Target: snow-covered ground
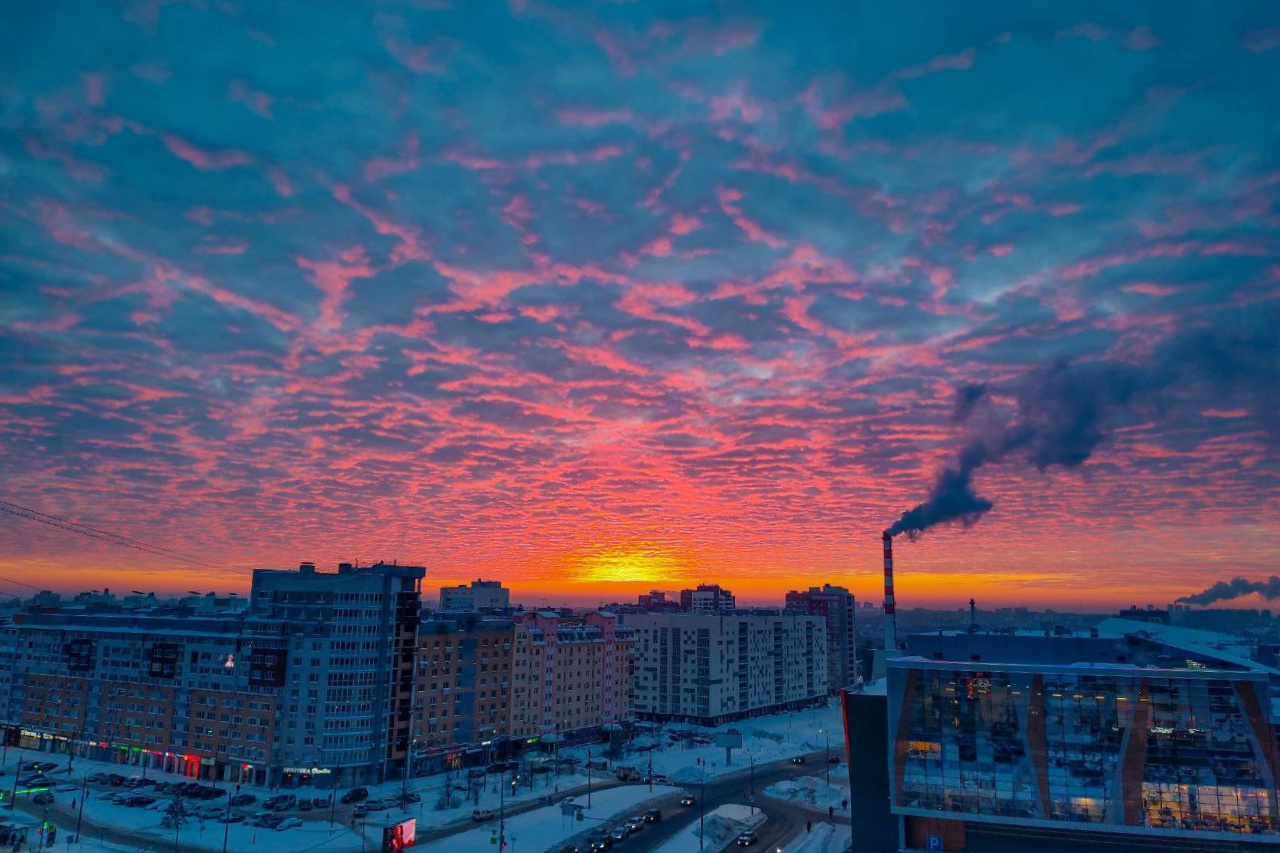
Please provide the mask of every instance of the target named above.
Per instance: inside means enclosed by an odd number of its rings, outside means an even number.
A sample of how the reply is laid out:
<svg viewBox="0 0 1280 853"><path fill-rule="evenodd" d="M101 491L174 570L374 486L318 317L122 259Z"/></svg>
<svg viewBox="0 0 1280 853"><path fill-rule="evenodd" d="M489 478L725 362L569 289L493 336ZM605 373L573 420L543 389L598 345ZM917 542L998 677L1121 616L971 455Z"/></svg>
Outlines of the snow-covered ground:
<svg viewBox="0 0 1280 853"><path fill-rule="evenodd" d="M634 766L641 772L667 775L674 783L690 783L747 769L752 761L757 764L769 763L809 753L827 751L843 760L845 751L841 711L838 700L833 698L826 705L795 712L760 717L728 723L714 728L669 724L636 736L616 758L610 758L609 766ZM725 765L725 748L714 746L714 733L735 730L742 734L743 748L733 750L732 765ZM585 759L587 749L583 746L561 750L561 754ZM602 744L591 747L593 761L612 755ZM651 745L656 747L650 751L644 749Z"/></svg>
<svg viewBox="0 0 1280 853"><path fill-rule="evenodd" d="M538 809L508 819L505 823L507 853L541 853L554 850L577 835L585 836L603 828L610 829L620 821L643 812L647 802L675 792L675 788L655 785L651 793L648 786L629 785L593 793L591 798L592 808L583 810L584 820L580 821L563 814L559 804ZM447 842L436 842L438 850L446 850L450 853L494 853L497 849L493 840L499 830L496 818L475 829L449 838ZM577 795L572 801L586 805L586 795ZM641 834L638 842L643 850Z"/></svg>
<svg viewBox="0 0 1280 853"><path fill-rule="evenodd" d="M593 771L597 785L615 784L613 768L632 765L641 773L665 774L675 784L708 780L746 768L828 749L832 755L844 757L844 746L839 703L833 699L829 704L803 711L755 718L709 728L673 724L649 730L614 748L600 743L589 748L593 762L607 761L608 769ZM230 824L227 850L242 853L251 849L345 853L377 850L383 825L400 816L417 817L420 831L451 826L466 829L473 807L498 810L498 777L490 775L473 797L466 796L466 771L413 779L404 787L422 800L403 809L371 813L362 825L351 825L349 807L338 806L336 825L329 827L329 809L287 813L303 820L302 826L282 831L249 827L246 823ZM51 760L61 765L48 775L60 784L49 818L59 826L58 845L74 831L75 818L70 805L81 798L80 786L90 772L109 772L129 776L142 775L139 767L76 758L73 772L67 775L67 757L9 749L1 784L11 786L18 760ZM161 825L169 798L161 794L153 807L139 809L112 804L109 797L123 789L92 783L84 804L84 820L120 832L173 841L173 829ZM515 791L505 789L507 804L531 801L558 802L569 792L586 784L585 770L572 773L530 774ZM227 806L224 798L189 803L209 816L190 820L179 829L179 847L221 852L224 826L211 817ZM711 743L715 732L733 729L742 733L743 747L733 751L732 764L725 764L725 750ZM824 794L818 810L847 797L847 772L832 765L832 783L844 782L840 796ZM273 792L245 784L241 790L258 796L254 805L233 809L250 816L262 810L262 801ZM402 791L399 781L369 787L372 798L393 798ZM648 786L627 785L611 796L649 798ZM560 749L560 757L587 758L587 746ZM182 781L180 775L149 769L147 776L162 781ZM301 797L328 796L329 789L302 788L291 791ZM25 797L19 797L19 809L40 818L43 810L25 805ZM86 825L82 843L88 852L95 829ZM556 825L561 821L557 806L550 818ZM154 796L152 789L140 788L136 792ZM226 790L229 784L203 782ZM487 851L489 833L482 832ZM483 781L475 780L473 790L479 789Z"/></svg>
<svg viewBox="0 0 1280 853"><path fill-rule="evenodd" d="M846 808L849 788L844 765L840 765L838 775L836 766L832 767L832 782L841 779L847 783L842 786L826 783L823 778L808 776L793 780L784 780L769 786L764 792L766 796L776 799L793 801L798 805L816 811L824 811L833 806L838 814Z"/></svg>
<svg viewBox="0 0 1280 853"><path fill-rule="evenodd" d="M766 819L764 814L745 805L735 804L724 804L705 815L705 844L701 843L699 822L695 821L687 829L673 837L657 849L656 853L714 853L726 847L744 830L759 826Z"/></svg>
<svg viewBox="0 0 1280 853"><path fill-rule="evenodd" d="M824 822L813 824L811 831L801 837L798 843L788 849L788 853L844 853L850 842L848 827L838 827Z"/></svg>

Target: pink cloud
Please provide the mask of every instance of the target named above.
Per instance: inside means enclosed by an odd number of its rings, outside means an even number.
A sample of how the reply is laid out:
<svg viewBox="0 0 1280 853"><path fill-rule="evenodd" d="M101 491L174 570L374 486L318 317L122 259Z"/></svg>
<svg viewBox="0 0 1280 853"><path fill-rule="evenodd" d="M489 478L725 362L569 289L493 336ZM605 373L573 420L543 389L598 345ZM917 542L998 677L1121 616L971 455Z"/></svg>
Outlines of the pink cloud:
<svg viewBox="0 0 1280 853"><path fill-rule="evenodd" d="M723 211L739 229L743 231L751 242L763 243L771 248L780 248L785 245L784 241L767 231L757 223L744 215L740 207L737 203L744 197L742 191L726 188L719 188L717 192L717 197Z"/></svg>
<svg viewBox="0 0 1280 853"><path fill-rule="evenodd" d="M633 115L630 109L625 108L609 110L604 110L581 107L565 107L554 110L554 114L558 122L566 126L589 127L598 127L615 123L630 123L633 119Z"/></svg>
<svg viewBox="0 0 1280 853"><path fill-rule="evenodd" d="M1092 23L1081 23L1055 33L1055 38L1059 40L1067 38L1079 38L1097 43L1110 38L1111 34L1109 30Z"/></svg>
<svg viewBox="0 0 1280 853"><path fill-rule="evenodd" d="M891 79L915 79L939 72L968 70L973 67L977 53L972 47L955 54L937 56L922 64L906 67L898 70L889 75Z"/></svg>
<svg viewBox="0 0 1280 853"><path fill-rule="evenodd" d="M250 110L261 117L269 120L273 120L272 107L274 99L266 93L250 89L244 81L237 79L229 83L228 97L231 101L244 104Z"/></svg>
<svg viewBox="0 0 1280 853"><path fill-rule="evenodd" d="M1246 50L1253 53L1266 52L1280 47L1280 28L1256 30L1249 33L1241 40L1240 44Z"/></svg>
<svg viewBox="0 0 1280 853"><path fill-rule="evenodd" d="M1140 26L1129 31L1125 37L1125 45L1128 49L1136 51L1144 51L1152 49L1163 43L1152 32L1151 28L1147 26Z"/></svg>
<svg viewBox="0 0 1280 853"><path fill-rule="evenodd" d="M991 246L987 251L991 254L997 257L1004 257L1011 254L1015 251L1015 247L1011 244L1003 243Z"/></svg>
<svg viewBox="0 0 1280 853"><path fill-rule="evenodd" d="M201 170L220 170L251 163L251 157L243 152L230 149L215 151L203 149L175 135L166 133L160 136L161 141L174 156Z"/></svg>
<svg viewBox="0 0 1280 853"><path fill-rule="evenodd" d="M673 216L669 227L670 233L679 236L683 236L691 233L702 225L702 221L697 216L688 216L678 213Z"/></svg>

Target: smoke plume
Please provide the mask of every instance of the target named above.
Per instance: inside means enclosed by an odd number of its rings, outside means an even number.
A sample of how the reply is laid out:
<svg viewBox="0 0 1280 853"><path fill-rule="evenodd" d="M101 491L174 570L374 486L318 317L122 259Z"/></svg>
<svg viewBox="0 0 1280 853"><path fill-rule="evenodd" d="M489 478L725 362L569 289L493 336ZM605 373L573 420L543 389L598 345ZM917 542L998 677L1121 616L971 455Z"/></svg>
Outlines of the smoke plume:
<svg viewBox="0 0 1280 853"><path fill-rule="evenodd" d="M1280 578L1273 575L1265 581L1249 581L1242 577L1236 577L1228 581L1219 581L1201 592L1179 598L1176 602L1197 605L1204 605L1231 600L1255 593L1268 600L1280 599Z"/></svg>
<svg viewBox="0 0 1280 853"><path fill-rule="evenodd" d="M963 385L956 390L952 421L967 428L968 434L955 459L939 472L925 500L905 513L885 532L915 538L934 525L959 521L965 528L977 523L994 504L974 491L974 475L985 465L1020 457L1043 472L1052 467L1075 468L1087 461L1113 428L1140 415L1154 422L1170 422L1185 413L1175 404L1193 388L1204 395L1189 404L1202 406L1206 399L1225 400L1247 407L1273 443L1280 443L1280 407L1274 390L1280 386L1280 311L1261 312L1246 326L1236 316L1226 330L1202 329L1172 335L1146 359L1133 363L1113 361L1057 362L1003 386Z"/></svg>

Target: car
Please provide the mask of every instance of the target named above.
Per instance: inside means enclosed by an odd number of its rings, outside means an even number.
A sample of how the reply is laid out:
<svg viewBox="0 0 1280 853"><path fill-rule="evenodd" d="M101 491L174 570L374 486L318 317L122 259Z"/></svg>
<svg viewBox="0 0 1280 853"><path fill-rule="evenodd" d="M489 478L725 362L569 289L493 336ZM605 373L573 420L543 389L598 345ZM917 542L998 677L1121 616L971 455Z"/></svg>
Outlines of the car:
<svg viewBox="0 0 1280 853"><path fill-rule="evenodd" d="M284 794L273 798L274 802L263 803L268 808L277 811L286 811L293 808L297 803L297 797L291 794Z"/></svg>
<svg viewBox="0 0 1280 853"><path fill-rule="evenodd" d="M284 819L275 827L277 831L281 831L302 826L303 822L300 818L294 817L290 817Z"/></svg>
<svg viewBox="0 0 1280 853"><path fill-rule="evenodd" d="M254 827L275 829L285 818L274 814L265 814L254 820L252 824Z"/></svg>
<svg viewBox="0 0 1280 853"><path fill-rule="evenodd" d="M630 836L630 832L625 825L621 825L616 827L610 832L610 836L615 843L620 843Z"/></svg>
<svg viewBox="0 0 1280 853"><path fill-rule="evenodd" d="M603 835L591 835L588 840L590 851L603 851L611 849L614 842L610 835L605 834Z"/></svg>
<svg viewBox="0 0 1280 853"><path fill-rule="evenodd" d="M349 804L361 802L369 798L369 794L367 788L361 787L356 787L343 794L340 801L344 804Z"/></svg>
<svg viewBox="0 0 1280 853"><path fill-rule="evenodd" d="M31 796L31 802L38 805L45 805L53 803L55 799L54 795L48 791L41 791Z"/></svg>
<svg viewBox="0 0 1280 853"><path fill-rule="evenodd" d="M834 755L828 757L828 762L833 765L838 765L840 762L840 758Z"/></svg>
<svg viewBox="0 0 1280 853"><path fill-rule="evenodd" d="M390 807L388 803L382 799L378 798L366 800L364 804L367 810L371 812L378 811L385 811Z"/></svg>
<svg viewBox="0 0 1280 853"><path fill-rule="evenodd" d="M68 793L81 790L81 786L77 784L61 784L53 788L54 793Z"/></svg>
<svg viewBox="0 0 1280 853"><path fill-rule="evenodd" d="M642 819L647 823L656 823L662 821L662 812L658 809L650 809L645 812Z"/></svg>
<svg viewBox="0 0 1280 853"><path fill-rule="evenodd" d="M233 806L242 806L251 804L256 801L256 796L251 793L242 793L234 795L230 798L230 804Z"/></svg>
<svg viewBox="0 0 1280 853"><path fill-rule="evenodd" d="M298 802L297 806L300 811L305 812L311 811L314 807L311 801L307 799L303 799Z"/></svg>
<svg viewBox="0 0 1280 853"><path fill-rule="evenodd" d="M24 769L39 772L44 772L56 769L59 766L55 763L42 761L31 761L23 764L20 769Z"/></svg>
<svg viewBox="0 0 1280 853"><path fill-rule="evenodd" d="M223 790L216 787L208 786L201 786L197 796L201 799L215 799L220 797L224 794Z"/></svg>
<svg viewBox="0 0 1280 853"><path fill-rule="evenodd" d="M245 821L245 817L242 813L236 812L229 812L222 815L215 819L222 823L237 823Z"/></svg>
<svg viewBox="0 0 1280 853"><path fill-rule="evenodd" d="M494 813L492 810L484 808L474 808L471 816L473 821L481 822L489 820L494 817Z"/></svg>
<svg viewBox="0 0 1280 853"><path fill-rule="evenodd" d="M642 816L636 815L627 819L624 824L630 834L633 834L640 831L644 828L644 820Z"/></svg>
<svg viewBox="0 0 1280 853"><path fill-rule="evenodd" d="M754 831L744 831L737 836L735 843L737 846L744 847L752 846L757 843L758 837Z"/></svg>
<svg viewBox="0 0 1280 853"><path fill-rule="evenodd" d="M687 794L680 798L679 802L682 807L690 807L696 804L697 800L693 795Z"/></svg>
<svg viewBox="0 0 1280 853"><path fill-rule="evenodd" d="M361 818L366 817L369 813L368 808L362 803L353 806L352 811L352 816L355 818Z"/></svg>
<svg viewBox="0 0 1280 853"><path fill-rule="evenodd" d="M405 792L400 798L401 805L406 805L421 803L421 796L415 792Z"/></svg>
<svg viewBox="0 0 1280 853"><path fill-rule="evenodd" d="M123 785L126 777L115 773L110 773L107 780L111 786L118 787Z"/></svg>
<svg viewBox="0 0 1280 853"><path fill-rule="evenodd" d="M798 765L804 765L806 762L806 758L803 756L796 756L791 759L791 763Z"/></svg>
<svg viewBox="0 0 1280 853"><path fill-rule="evenodd" d="M121 793L116 793L111 796L110 800L113 804L120 805L124 805L130 795L128 795Z"/></svg>
<svg viewBox="0 0 1280 853"><path fill-rule="evenodd" d="M131 807L145 807L153 804L156 802L155 798L140 794L134 794L127 797L125 805Z"/></svg>
<svg viewBox="0 0 1280 853"><path fill-rule="evenodd" d="M90 774L86 778L86 782L95 784L108 781L108 774L101 772L95 772Z"/></svg>
<svg viewBox="0 0 1280 853"><path fill-rule="evenodd" d="M17 780L20 785L28 787L49 787L54 784L53 780L41 774L36 774L21 777Z"/></svg>
<svg viewBox="0 0 1280 853"><path fill-rule="evenodd" d="M321 797L316 797L312 799L313 806L318 809L329 807L332 803L332 798L331 796L327 798Z"/></svg>
<svg viewBox="0 0 1280 853"><path fill-rule="evenodd" d="M575 844L570 843L558 848L557 853L580 853L580 848Z"/></svg>

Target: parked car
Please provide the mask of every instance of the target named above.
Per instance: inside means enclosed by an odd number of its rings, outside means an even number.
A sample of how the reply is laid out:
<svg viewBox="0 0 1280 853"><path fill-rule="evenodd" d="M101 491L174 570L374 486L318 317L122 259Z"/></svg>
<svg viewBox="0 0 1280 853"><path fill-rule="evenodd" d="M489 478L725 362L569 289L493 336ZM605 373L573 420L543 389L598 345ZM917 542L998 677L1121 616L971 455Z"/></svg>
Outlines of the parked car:
<svg viewBox="0 0 1280 853"><path fill-rule="evenodd" d="M297 797L291 794L281 794L263 803L269 809L275 811L286 811L293 808L297 803Z"/></svg>
<svg viewBox="0 0 1280 853"><path fill-rule="evenodd" d="M53 803L55 799L53 793L46 791L41 791L31 796L31 802L38 805L45 805Z"/></svg>
<svg viewBox="0 0 1280 853"><path fill-rule="evenodd" d="M367 810L371 812L378 811L384 811L389 808L389 804L380 798L368 799L364 804Z"/></svg>
<svg viewBox="0 0 1280 853"><path fill-rule="evenodd" d="M341 802L344 804L349 804L361 802L369 798L369 793L367 788L362 787L358 787L350 790L341 796Z"/></svg>
<svg viewBox="0 0 1280 853"><path fill-rule="evenodd" d="M125 804L130 807L145 807L153 804L156 802L155 798L146 795L138 794L134 794L127 797Z"/></svg>
<svg viewBox="0 0 1280 853"><path fill-rule="evenodd" d="M282 820L275 828L280 831L302 826L303 822L300 818L294 817L290 817Z"/></svg>
<svg viewBox="0 0 1280 853"><path fill-rule="evenodd" d="M96 772L89 774L86 778L87 783L100 783L108 781L108 774L101 772Z"/></svg>
<svg viewBox="0 0 1280 853"><path fill-rule="evenodd" d="M492 810L484 808L474 808L472 814L472 820L478 822L490 820L495 816Z"/></svg>
<svg viewBox="0 0 1280 853"><path fill-rule="evenodd" d="M738 835L735 842L738 847L746 847L754 845L758 841L758 837L754 831L744 831Z"/></svg>
<svg viewBox="0 0 1280 853"><path fill-rule="evenodd" d="M557 853L580 853L579 847L575 844L570 843L558 848Z"/></svg>
<svg viewBox="0 0 1280 853"><path fill-rule="evenodd" d="M279 815L271 814L265 814L260 816L253 821L252 825L259 828L269 828L273 829L285 819Z"/></svg>
<svg viewBox="0 0 1280 853"><path fill-rule="evenodd" d="M644 823L656 823L662 821L662 814L661 810L655 808L646 811L643 816Z"/></svg>
<svg viewBox="0 0 1280 853"><path fill-rule="evenodd" d="M236 812L231 812L229 813L225 813L217 818L218 822L227 823L237 823L245 821L245 817L242 813Z"/></svg>
<svg viewBox="0 0 1280 853"><path fill-rule="evenodd" d="M610 838L616 843L623 841L628 837L630 833L626 826L622 825L614 828L610 833Z"/></svg>
<svg viewBox="0 0 1280 853"><path fill-rule="evenodd" d="M697 800L692 794L686 794L680 798L679 802L682 807L690 807L696 804Z"/></svg>
<svg viewBox="0 0 1280 853"><path fill-rule="evenodd" d="M590 851L603 851L611 849L613 845L613 840L610 835L605 834L603 835L591 835L588 840Z"/></svg>
<svg viewBox="0 0 1280 853"><path fill-rule="evenodd" d="M332 796L328 797L329 798L316 797L312 799L312 803L315 808L326 808L330 806L332 801Z"/></svg>
<svg viewBox="0 0 1280 853"><path fill-rule="evenodd" d="M311 801L305 798L300 800L297 805L298 809L303 812L310 812L314 807Z"/></svg>
<svg viewBox="0 0 1280 853"><path fill-rule="evenodd" d="M230 799L230 804L233 806L242 806L251 804L256 801L256 795L249 793L234 794Z"/></svg>
<svg viewBox="0 0 1280 853"><path fill-rule="evenodd" d="M121 793L116 793L111 796L110 800L113 804L120 805L124 805L129 797L132 796Z"/></svg>
<svg viewBox="0 0 1280 853"><path fill-rule="evenodd" d="M806 763L806 760L804 756L796 756L791 759L792 763L796 765L802 765Z"/></svg>
<svg viewBox="0 0 1280 853"><path fill-rule="evenodd" d="M405 792L400 799L402 805L406 805L415 804L421 802L421 796L415 792Z"/></svg>
<svg viewBox="0 0 1280 853"><path fill-rule="evenodd" d="M20 785L28 787L48 787L54 784L52 780L42 774L34 774L21 777L17 780Z"/></svg>

